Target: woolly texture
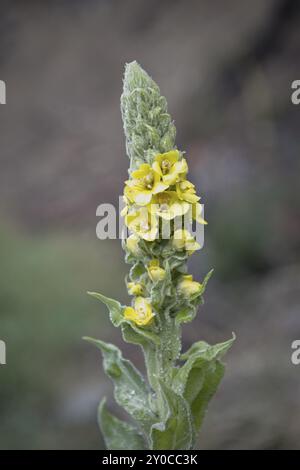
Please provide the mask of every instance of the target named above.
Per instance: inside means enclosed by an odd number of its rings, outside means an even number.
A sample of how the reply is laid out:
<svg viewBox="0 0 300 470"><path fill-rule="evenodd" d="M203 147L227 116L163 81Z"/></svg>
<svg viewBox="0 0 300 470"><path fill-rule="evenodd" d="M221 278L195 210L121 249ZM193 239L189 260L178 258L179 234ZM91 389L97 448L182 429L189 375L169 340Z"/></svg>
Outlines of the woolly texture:
<svg viewBox="0 0 300 470"><path fill-rule="evenodd" d="M165 98L161 96L159 88L146 72L135 61L125 66L124 85L124 89L121 98L121 109L126 139L126 150L131 164L131 168L136 168L139 164L144 162L151 163L156 154L167 152L175 147L176 128L167 110L167 103Z"/></svg>
<svg viewBox="0 0 300 470"><path fill-rule="evenodd" d="M167 110L167 104L157 85L135 61L125 66L124 89L121 99L121 109L126 139L126 150L130 160L129 179L125 182L124 197L126 206L123 212L130 236L123 244L126 262L132 266L126 280L128 291L133 298L130 306L125 306L114 300L97 293L89 293L107 306L112 324L121 328L123 339L127 342L139 345L144 353L148 381L144 379L131 362L123 358L121 351L113 345L90 338L85 338L102 351L104 370L114 383L114 395L116 402L126 410L134 422L127 423L112 415L107 409L105 399L101 402L98 414L99 423L108 449L123 449L184 450L193 448L208 404L214 394L225 371L221 359L231 345L234 339L212 346L203 341L198 341L185 353L181 355L181 325L195 318L199 305L203 303L203 296L211 271L200 284L187 271L187 259L200 247L192 235L183 224L183 216L202 224L206 223L201 216L201 205L194 186L187 178L188 166L183 154L175 146L176 129ZM164 229L167 221L169 233L166 238Z"/></svg>

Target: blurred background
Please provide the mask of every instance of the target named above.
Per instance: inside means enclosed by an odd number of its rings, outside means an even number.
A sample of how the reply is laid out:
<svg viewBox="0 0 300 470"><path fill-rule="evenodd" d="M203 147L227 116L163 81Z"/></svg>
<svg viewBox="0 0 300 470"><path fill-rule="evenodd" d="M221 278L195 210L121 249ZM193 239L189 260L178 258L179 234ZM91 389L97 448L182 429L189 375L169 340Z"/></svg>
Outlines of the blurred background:
<svg viewBox="0 0 300 470"><path fill-rule="evenodd" d="M99 352L81 340L82 335L100 337L121 346L138 367L144 368L140 350L122 343L119 331L113 328L102 305L86 295L86 290L95 290L128 302L123 278L127 270L119 241L99 241L96 237L96 207L103 202L116 203L127 174L128 160L126 156L119 106L124 64L135 59L154 77L167 99L178 130L177 147L186 150L192 179L203 199L207 221L204 249L191 260L191 270L199 280L213 266L215 270L196 321L184 329L184 348L200 338L212 343L228 339L234 330L238 339L227 357L227 372L215 399L211 403L199 440L199 448L242 449L270 449L300 448L300 368L291 363L291 343L300 337L300 243L299 138L300 108L291 103L291 82L300 78L300 3L295 0L218 1L214 0L95 0L2 1L0 8L0 79L7 81L7 104L0 107L0 338L7 343L7 366L0 366L0 447L4 449L98 449L104 446L96 422L96 406L105 393L113 405L111 384L104 374Z"/></svg>

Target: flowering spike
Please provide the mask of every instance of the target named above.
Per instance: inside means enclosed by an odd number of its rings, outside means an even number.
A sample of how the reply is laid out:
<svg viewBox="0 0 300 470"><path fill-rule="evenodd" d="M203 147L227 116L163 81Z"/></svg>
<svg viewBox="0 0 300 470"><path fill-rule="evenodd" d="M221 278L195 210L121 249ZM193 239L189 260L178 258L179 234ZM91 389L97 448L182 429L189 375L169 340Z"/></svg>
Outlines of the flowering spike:
<svg viewBox="0 0 300 470"><path fill-rule="evenodd" d="M103 403L99 410L99 422L107 446L113 449L134 449L139 448L181 450L193 448L208 404L215 392L224 372L224 366L220 360L224 353L230 348L234 338L224 343L212 346L202 341L194 343L185 354L181 354L181 324L194 320L199 305L203 304L203 294L212 271L207 274L202 283L196 281L188 274L187 260L200 246L190 231L192 220L202 225L207 224L202 217L202 208L194 184L187 179L188 163L181 152L175 147L175 127L167 110L167 104L158 87L136 61L126 65L121 106L126 142L126 147L130 162L129 178L125 183L124 194L125 206L122 212L130 235L123 244L125 259L131 266L126 282L128 292L133 298L130 306L123 306L119 302L96 293L89 293L108 307L112 324L121 328L124 340L142 347L145 358L149 387L130 361L123 358L120 350L114 346L98 340L87 339L102 351L105 371L114 382L116 401L136 420L136 426L129 425L110 414Z"/></svg>
<svg viewBox="0 0 300 470"><path fill-rule="evenodd" d="M167 110L167 103L165 98L161 96L159 88L151 78L141 67L136 61L126 64L125 71L123 93L121 97L121 109L126 139L126 150L131 162L131 169L137 168L142 163L152 163L154 155L162 152L166 152L174 148L175 143L176 131L174 124Z"/></svg>

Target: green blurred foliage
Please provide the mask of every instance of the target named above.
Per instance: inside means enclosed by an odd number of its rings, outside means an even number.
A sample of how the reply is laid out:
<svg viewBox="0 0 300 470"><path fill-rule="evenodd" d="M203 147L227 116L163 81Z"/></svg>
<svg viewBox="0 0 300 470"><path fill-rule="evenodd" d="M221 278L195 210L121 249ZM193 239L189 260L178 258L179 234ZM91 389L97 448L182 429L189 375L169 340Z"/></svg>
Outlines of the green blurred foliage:
<svg viewBox="0 0 300 470"><path fill-rule="evenodd" d="M60 422L55 413L60 394L63 390L65 382L72 382L72 370L78 366L76 373L78 383L78 373L83 373L88 364L96 365L89 353L89 347L81 340L82 334L98 335L105 338L109 323L105 309L86 295L85 290L99 288L110 295L112 290L121 296L123 274L122 258L118 256L114 241L108 241L104 244L90 241L83 236L64 236L30 237L2 225L0 235L0 253L1 263L0 286L0 336L7 344L7 365L0 367L0 405L1 411L0 432L1 438L0 447L42 448L48 446L77 447L92 446L99 447L101 441L95 424L91 419L87 427L89 438L84 440L85 424L81 422L81 427L72 426L72 430L67 430L68 423ZM59 438L59 432L63 438L63 442Z"/></svg>

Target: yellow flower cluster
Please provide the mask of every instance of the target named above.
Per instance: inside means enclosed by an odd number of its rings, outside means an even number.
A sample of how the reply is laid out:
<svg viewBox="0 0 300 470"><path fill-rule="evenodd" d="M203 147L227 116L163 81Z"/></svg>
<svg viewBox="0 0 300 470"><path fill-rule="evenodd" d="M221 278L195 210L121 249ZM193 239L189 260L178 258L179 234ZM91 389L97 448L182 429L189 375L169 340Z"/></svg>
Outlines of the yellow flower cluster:
<svg viewBox="0 0 300 470"><path fill-rule="evenodd" d="M158 237L159 218L169 221L176 217L191 214L191 217L200 223L205 224L205 222L201 216L202 207L199 202L200 198L196 193L194 185L185 178L189 169L185 158L180 158L180 153L177 149L171 151L161 154L155 156L152 166L146 163L141 164L137 170L133 171L129 180L125 182L124 197L126 206L122 212L125 217L125 222L129 229L139 237L147 241L153 241Z"/></svg>
<svg viewBox="0 0 300 470"><path fill-rule="evenodd" d="M144 286L140 283L128 282L127 285L128 292L130 295L137 296L134 302L134 307L126 307L124 310L124 317L128 320L132 321L139 326L145 326L151 323L155 315L154 315L151 304L147 299L143 297L145 290ZM160 265L159 260L154 259L149 262L147 266L147 271L150 278L152 282L157 282L161 281L165 278L166 272Z"/></svg>
<svg viewBox="0 0 300 470"><path fill-rule="evenodd" d="M169 222L177 217L188 216L202 224L206 223L201 216L202 207L199 202L200 198L196 193L194 185L186 179L188 168L186 160L182 158L178 150L173 150L166 153L156 155L152 165L144 163L136 170L132 172L129 180L125 182L124 197L126 205L122 212L127 226L132 233L127 240L127 250L137 257L142 255L138 240L154 241L158 237L159 229L159 218ZM150 300L145 297L145 287L141 283L129 282L127 286L129 294L136 296L132 307L124 307L124 318L140 326L150 325L155 315L152 308ZM187 230L174 229L171 242L175 250L179 251L184 250L190 255L201 247ZM200 292L202 285L192 280L192 276L185 275L181 278L177 287L178 293L182 296L188 298ZM149 278L154 284L163 281L167 272L161 267L158 259L152 259L146 267Z"/></svg>

